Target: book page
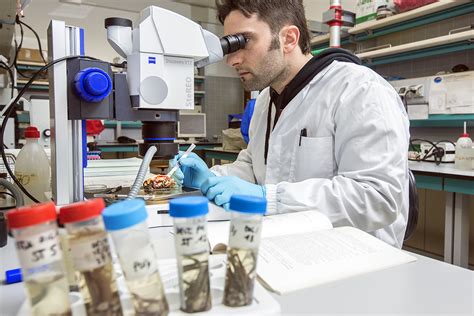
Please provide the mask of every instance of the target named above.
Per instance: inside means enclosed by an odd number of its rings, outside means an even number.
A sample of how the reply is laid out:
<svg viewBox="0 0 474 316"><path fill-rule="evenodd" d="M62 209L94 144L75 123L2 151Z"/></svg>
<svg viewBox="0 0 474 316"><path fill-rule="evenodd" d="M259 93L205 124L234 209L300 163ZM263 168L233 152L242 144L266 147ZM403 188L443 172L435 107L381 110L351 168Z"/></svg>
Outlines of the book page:
<svg viewBox="0 0 474 316"><path fill-rule="evenodd" d="M279 236L263 239L260 247L257 271L260 278L277 293L285 293L334 281L356 275L389 267L416 260L416 258L362 231L352 227L341 227L339 228L291 235Z"/></svg>
<svg viewBox="0 0 474 316"><path fill-rule="evenodd" d="M316 211L303 211L301 212L297 212L264 216L263 221L262 234L261 238L266 238L275 236L314 231L332 228L332 224L326 215ZM228 242L229 227L230 223L228 221L224 222L208 223L208 238L212 249L219 244L227 244Z"/></svg>

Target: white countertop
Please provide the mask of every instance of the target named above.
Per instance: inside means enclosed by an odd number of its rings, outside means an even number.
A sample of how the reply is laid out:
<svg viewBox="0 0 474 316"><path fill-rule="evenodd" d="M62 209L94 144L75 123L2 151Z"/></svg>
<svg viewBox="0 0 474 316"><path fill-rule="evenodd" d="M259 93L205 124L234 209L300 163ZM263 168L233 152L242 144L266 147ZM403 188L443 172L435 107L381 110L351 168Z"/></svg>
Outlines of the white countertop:
<svg viewBox="0 0 474 316"><path fill-rule="evenodd" d="M412 171L416 171L432 173L438 174L449 175L454 175L468 177L474 177L474 170L469 171L456 169L453 163L442 163L437 166L435 162L413 161L409 161L409 167Z"/></svg>

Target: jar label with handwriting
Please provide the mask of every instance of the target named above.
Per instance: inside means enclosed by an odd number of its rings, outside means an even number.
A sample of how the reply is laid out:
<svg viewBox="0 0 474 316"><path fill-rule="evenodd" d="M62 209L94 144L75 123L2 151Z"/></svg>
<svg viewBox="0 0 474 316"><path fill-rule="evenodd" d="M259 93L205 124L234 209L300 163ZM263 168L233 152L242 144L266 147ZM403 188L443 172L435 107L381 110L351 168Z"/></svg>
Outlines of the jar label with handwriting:
<svg viewBox="0 0 474 316"><path fill-rule="evenodd" d="M46 265L62 259L62 255L57 229L53 229L30 236L20 237L15 240L18 255L22 268L26 270L34 270L34 268ZM34 271L27 271L30 273L34 273Z"/></svg>
<svg viewBox="0 0 474 316"><path fill-rule="evenodd" d="M152 274L157 271L157 264L155 254L153 248L150 243L149 245L134 252L126 255L126 257L121 260L122 268L125 275L126 279L131 280L142 278Z"/></svg>
<svg viewBox="0 0 474 316"><path fill-rule="evenodd" d="M233 248L247 249L251 249L258 248L260 243L261 231L261 222L250 221L240 220L234 220L230 222L229 239L229 246Z"/></svg>
<svg viewBox="0 0 474 316"><path fill-rule="evenodd" d="M178 253L186 255L204 252L209 250L209 246L207 236L207 225L205 220L197 220L195 221L190 221L189 223L185 223L175 224L174 230L175 236L175 240L176 248Z"/></svg>
<svg viewBox="0 0 474 316"><path fill-rule="evenodd" d="M100 238L95 237L95 238L82 238L78 240L70 241L71 255L75 268L80 271L90 271L98 268L103 266L111 261L111 257L109 245L107 235L103 234Z"/></svg>

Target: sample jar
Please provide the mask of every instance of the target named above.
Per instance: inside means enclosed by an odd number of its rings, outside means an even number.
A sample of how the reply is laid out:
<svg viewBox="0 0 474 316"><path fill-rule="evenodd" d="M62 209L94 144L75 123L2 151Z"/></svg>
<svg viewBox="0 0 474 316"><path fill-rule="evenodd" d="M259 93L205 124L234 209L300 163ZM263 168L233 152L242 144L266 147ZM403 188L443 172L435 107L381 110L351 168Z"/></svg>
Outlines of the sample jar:
<svg viewBox="0 0 474 316"><path fill-rule="evenodd" d="M209 246L207 236L207 224L208 200L204 197L192 197L177 198L170 201L169 206L170 217L173 217L175 244L178 269L181 311L190 313L206 311L212 307L209 274Z"/></svg>
<svg viewBox="0 0 474 316"><path fill-rule="evenodd" d="M66 227L73 265L76 270L77 281L80 291L83 296L85 307L88 315L122 315L122 310L111 257L110 249L101 214L105 206L103 199L95 199L63 206L60 210L60 222Z"/></svg>
<svg viewBox="0 0 474 316"><path fill-rule="evenodd" d="M144 201L140 199L135 199L116 203L106 208L102 214L106 228L110 232L120 261L127 285L131 294L136 315L167 315L169 310L158 268L156 255L149 237L148 226L146 222L147 214Z"/></svg>
<svg viewBox="0 0 474 316"><path fill-rule="evenodd" d="M254 285L256 274L257 262L262 226L262 218L266 211L266 199L241 195L235 195L231 197L230 203L231 217L229 233L229 240L227 250L227 260L223 305L234 307L252 305Z"/></svg>
<svg viewBox="0 0 474 316"><path fill-rule="evenodd" d="M15 239L16 248L22 270L23 278L31 307L31 315L71 315L71 311L68 296L69 291L58 234L56 209L54 203L50 202L17 209L7 213L7 221Z"/></svg>

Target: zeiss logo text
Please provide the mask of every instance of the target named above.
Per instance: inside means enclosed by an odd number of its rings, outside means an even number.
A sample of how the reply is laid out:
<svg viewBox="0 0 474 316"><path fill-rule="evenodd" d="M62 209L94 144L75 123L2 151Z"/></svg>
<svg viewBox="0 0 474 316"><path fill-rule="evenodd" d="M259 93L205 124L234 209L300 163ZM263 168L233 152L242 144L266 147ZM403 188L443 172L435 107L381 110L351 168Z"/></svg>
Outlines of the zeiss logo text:
<svg viewBox="0 0 474 316"><path fill-rule="evenodd" d="M148 57L148 64L156 64L156 57Z"/></svg>

